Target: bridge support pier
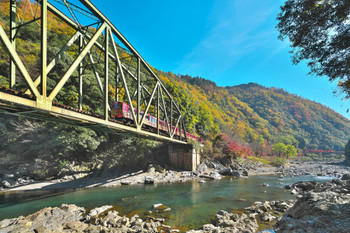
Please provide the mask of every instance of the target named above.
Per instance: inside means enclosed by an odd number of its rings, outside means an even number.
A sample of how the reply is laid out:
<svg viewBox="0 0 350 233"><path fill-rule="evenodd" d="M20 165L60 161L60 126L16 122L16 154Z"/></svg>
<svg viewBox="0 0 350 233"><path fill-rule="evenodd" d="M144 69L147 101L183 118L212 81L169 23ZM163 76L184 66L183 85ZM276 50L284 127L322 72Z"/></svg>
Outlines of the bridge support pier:
<svg viewBox="0 0 350 233"><path fill-rule="evenodd" d="M188 171L195 171L200 163L200 149L196 149L192 144L168 144L168 151L171 165L179 169L185 170Z"/></svg>

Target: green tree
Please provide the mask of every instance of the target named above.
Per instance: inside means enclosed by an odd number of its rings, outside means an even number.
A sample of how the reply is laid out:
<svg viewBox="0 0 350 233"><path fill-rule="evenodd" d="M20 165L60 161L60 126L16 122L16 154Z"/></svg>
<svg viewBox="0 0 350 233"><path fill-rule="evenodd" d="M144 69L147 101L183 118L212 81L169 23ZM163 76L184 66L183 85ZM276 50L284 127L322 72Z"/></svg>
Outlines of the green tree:
<svg viewBox="0 0 350 233"><path fill-rule="evenodd" d="M341 90L345 93L347 98L350 98L350 71L349 66L350 54L349 50L350 44L350 35L349 31L350 1L346 0L287 0L281 8L281 11L277 17L278 23L277 28L280 33L279 39L283 40L288 38L291 43L292 51L293 55L292 60L294 64L298 64L302 60L306 61L312 73L321 76L328 76L330 81L339 79L338 85Z"/></svg>
<svg viewBox="0 0 350 233"><path fill-rule="evenodd" d="M286 147L287 147L284 143L279 142L275 144L272 147L273 152L279 156L280 158L283 153L284 155L286 151Z"/></svg>
<svg viewBox="0 0 350 233"><path fill-rule="evenodd" d="M296 157L298 155L297 150L293 145L286 145L285 151L285 155L287 158L287 159L291 157Z"/></svg>
<svg viewBox="0 0 350 233"><path fill-rule="evenodd" d="M298 147L299 142L291 135L286 135L288 136L284 136L280 138L279 138L278 142L285 143L283 144L289 145L293 145L294 147Z"/></svg>

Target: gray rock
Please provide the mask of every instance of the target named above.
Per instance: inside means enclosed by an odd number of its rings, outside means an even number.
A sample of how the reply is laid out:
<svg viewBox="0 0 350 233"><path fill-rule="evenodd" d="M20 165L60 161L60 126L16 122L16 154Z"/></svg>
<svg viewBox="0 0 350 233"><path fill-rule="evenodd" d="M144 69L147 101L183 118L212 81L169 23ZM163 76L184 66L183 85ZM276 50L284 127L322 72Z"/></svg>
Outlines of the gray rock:
<svg viewBox="0 0 350 233"><path fill-rule="evenodd" d="M121 185L130 185L132 183L129 181L121 181L121 183L120 181Z"/></svg>
<svg viewBox="0 0 350 233"><path fill-rule="evenodd" d="M155 181L152 176L146 176L144 182L144 184L154 184L155 182Z"/></svg>
<svg viewBox="0 0 350 233"><path fill-rule="evenodd" d="M241 177L241 175L239 171L233 170L232 172L232 176L236 177L237 178Z"/></svg>
<svg viewBox="0 0 350 233"><path fill-rule="evenodd" d="M276 217L271 215L272 214L267 213L265 215L264 213L261 217L261 220L264 221L270 222L276 219Z"/></svg>
<svg viewBox="0 0 350 233"><path fill-rule="evenodd" d="M242 173L243 176L248 176L248 171L246 170L245 169Z"/></svg>
<svg viewBox="0 0 350 233"><path fill-rule="evenodd" d="M150 173L154 173L156 169L155 170L154 166L151 164L150 163L147 171Z"/></svg>
<svg viewBox="0 0 350 233"><path fill-rule="evenodd" d="M276 226L276 231L281 232L299 232L300 228L305 232L347 232L343 229L350 229L350 204L350 195L347 188L349 184L348 180L336 181L328 181L310 186L310 182L306 182L309 191L305 192L303 196L297 201L293 207L289 209L288 214L283 216ZM301 183L293 184L293 186L305 187ZM280 206L283 203L279 203Z"/></svg>
<svg viewBox="0 0 350 233"><path fill-rule="evenodd" d="M37 212L26 217L21 216L14 221L12 220L4 220L0 222L0 226L5 225L9 222L12 222L6 226L6 232L33 232L34 230L37 232L50 232L56 230L56 232L63 232L63 227L69 222L82 220L85 209L81 207L77 207L76 205L68 205L64 204L59 207L53 207L55 208L48 207L38 211Z"/></svg>
<svg viewBox="0 0 350 233"><path fill-rule="evenodd" d="M208 169L207 165L205 163L201 163L197 168L198 171L201 172L207 171Z"/></svg>
<svg viewBox="0 0 350 233"><path fill-rule="evenodd" d="M220 174L217 172L214 171L210 173L210 177L214 178L212 179L220 180L222 178Z"/></svg>
<svg viewBox="0 0 350 233"><path fill-rule="evenodd" d="M86 220L90 220L91 218L99 215L107 210L111 209L112 208L114 207L110 205L103 205L105 206L98 207L91 210L85 217Z"/></svg>
<svg viewBox="0 0 350 233"><path fill-rule="evenodd" d="M165 205L161 204L163 203L156 203L158 204L153 204L152 207L153 209L157 209Z"/></svg>
<svg viewBox="0 0 350 233"><path fill-rule="evenodd" d="M221 175L230 176L232 175L232 169L230 168L225 168L220 170L217 172Z"/></svg>
<svg viewBox="0 0 350 233"><path fill-rule="evenodd" d="M5 188L11 188L11 186L10 182L6 181L8 180L3 180L1 184L2 187Z"/></svg>
<svg viewBox="0 0 350 233"><path fill-rule="evenodd" d="M188 171L185 171L181 173L180 177L183 178L191 177L192 173Z"/></svg>
<svg viewBox="0 0 350 233"><path fill-rule="evenodd" d="M341 179L344 180L350 180L350 174L344 174Z"/></svg>

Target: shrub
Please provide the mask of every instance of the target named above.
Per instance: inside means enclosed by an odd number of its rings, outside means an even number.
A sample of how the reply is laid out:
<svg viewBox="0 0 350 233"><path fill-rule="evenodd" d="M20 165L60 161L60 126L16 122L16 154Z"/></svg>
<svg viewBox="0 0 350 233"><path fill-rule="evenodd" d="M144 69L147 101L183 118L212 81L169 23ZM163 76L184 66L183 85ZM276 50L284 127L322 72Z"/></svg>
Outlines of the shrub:
<svg viewBox="0 0 350 233"><path fill-rule="evenodd" d="M247 160L248 159L252 161L259 162L263 164L270 164L271 162L265 159L260 158L253 156L247 156Z"/></svg>
<svg viewBox="0 0 350 233"><path fill-rule="evenodd" d="M270 164L273 166L277 166L275 167L280 166L285 164L289 161L287 159L278 157L278 158L273 159Z"/></svg>

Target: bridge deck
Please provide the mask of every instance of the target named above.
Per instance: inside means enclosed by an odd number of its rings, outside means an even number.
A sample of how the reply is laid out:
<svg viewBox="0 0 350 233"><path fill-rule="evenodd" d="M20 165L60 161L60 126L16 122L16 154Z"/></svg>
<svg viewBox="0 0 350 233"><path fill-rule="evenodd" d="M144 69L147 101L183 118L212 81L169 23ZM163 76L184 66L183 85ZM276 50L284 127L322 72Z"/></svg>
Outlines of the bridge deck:
<svg viewBox="0 0 350 233"><path fill-rule="evenodd" d="M112 133L129 133L138 135L145 138L150 138L162 141L168 141L174 143L188 144L187 142L179 140L178 139L148 131L144 131L148 129L139 130L135 127L125 125L121 122L113 119L104 120L102 116L57 103L53 102L51 111L46 111L48 110L38 108L35 98L31 95L20 93L13 90L0 87L0 112L13 115L20 115L37 119L47 120L56 122L65 123L107 132Z"/></svg>

